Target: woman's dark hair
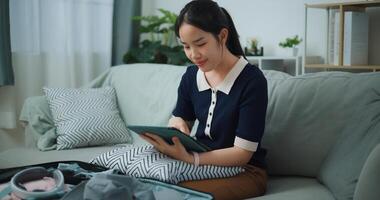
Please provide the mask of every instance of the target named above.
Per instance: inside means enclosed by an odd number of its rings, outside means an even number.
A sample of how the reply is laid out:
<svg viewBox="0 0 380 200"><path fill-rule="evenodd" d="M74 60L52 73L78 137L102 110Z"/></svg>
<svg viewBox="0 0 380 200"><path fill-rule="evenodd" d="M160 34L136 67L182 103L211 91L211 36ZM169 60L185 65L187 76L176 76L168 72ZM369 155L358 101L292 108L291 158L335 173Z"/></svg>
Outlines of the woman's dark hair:
<svg viewBox="0 0 380 200"><path fill-rule="evenodd" d="M210 33L216 38L218 39L218 35L223 28L226 28L229 32L227 40L226 45L229 51L233 54L237 56L241 56L245 57L243 50L239 41L239 37L234 24L231 17L225 9L221 7L215 2L211 0L193 0L186 5L181 11L176 21L175 26L175 34L179 39L179 28L184 22L191 25Z"/></svg>

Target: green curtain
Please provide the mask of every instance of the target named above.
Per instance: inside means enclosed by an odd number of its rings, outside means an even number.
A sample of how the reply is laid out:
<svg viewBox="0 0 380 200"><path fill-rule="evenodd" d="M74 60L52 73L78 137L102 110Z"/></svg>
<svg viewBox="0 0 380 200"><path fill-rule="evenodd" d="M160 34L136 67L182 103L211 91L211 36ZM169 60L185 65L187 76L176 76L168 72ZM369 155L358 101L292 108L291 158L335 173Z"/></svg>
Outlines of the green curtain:
<svg viewBox="0 0 380 200"><path fill-rule="evenodd" d="M9 11L9 0L0 0L0 86L10 85L14 85L14 76L12 66L11 54L10 41L10 32Z"/></svg>
<svg viewBox="0 0 380 200"><path fill-rule="evenodd" d="M139 40L139 36L138 29L139 23L132 20L132 17L135 16L141 15L141 0L114 0L113 24L112 49L112 65L118 65L123 63L123 57L124 55L130 47L137 47Z"/></svg>

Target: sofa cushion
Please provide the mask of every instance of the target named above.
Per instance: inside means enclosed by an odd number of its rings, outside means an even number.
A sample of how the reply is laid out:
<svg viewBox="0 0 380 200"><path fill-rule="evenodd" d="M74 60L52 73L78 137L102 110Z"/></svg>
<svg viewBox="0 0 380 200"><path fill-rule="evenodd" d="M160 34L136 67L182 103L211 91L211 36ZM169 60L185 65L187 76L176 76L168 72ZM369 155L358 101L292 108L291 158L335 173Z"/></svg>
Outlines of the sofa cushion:
<svg viewBox="0 0 380 200"><path fill-rule="evenodd" d="M78 161L89 162L91 158L98 156L103 153L111 150L125 146L129 145L131 144L116 144L118 145L100 146L89 147L77 148L73 149L61 150L41 151L35 148L19 147L10 149L0 152L0 169L17 167L45 163L49 162L64 161Z"/></svg>
<svg viewBox="0 0 380 200"><path fill-rule="evenodd" d="M79 147L123 143L128 143L132 142L131 138L125 124L121 118L117 105L115 90L111 87L107 87L103 88L80 89L62 88L44 88L45 93L50 107L55 125L57 129L57 150L68 149Z"/></svg>
<svg viewBox="0 0 380 200"><path fill-rule="evenodd" d="M183 181L194 180L199 180L213 178L222 178L237 175L245 170L241 167L228 167L207 165L197 166L181 161L173 159L166 155L159 152L151 145L146 146L132 147L125 147L107 152L97 157L90 161L91 163L110 168L117 169L129 176L147 178L149 178L175 184Z"/></svg>
<svg viewBox="0 0 380 200"><path fill-rule="evenodd" d="M330 152L322 167L318 177L333 193L337 199L352 199L354 194L355 188L364 164L368 156L375 146L380 143L380 73L367 73L363 74L357 74L348 76L346 81L347 87L345 91L352 97L356 97L346 109L353 110L352 117L345 122L347 125L337 140Z"/></svg>
<svg viewBox="0 0 380 200"><path fill-rule="evenodd" d="M263 196L252 198L252 200L317 200L315 199L322 200L336 200L332 194L326 187L321 184L314 178L310 178L290 176L275 176L273 177L269 177L266 194Z"/></svg>
<svg viewBox="0 0 380 200"><path fill-rule="evenodd" d="M269 98L267 114L266 127L262 142L263 146L268 149L267 160L269 174L286 175L297 175L313 177L317 176L324 160L340 135L358 113L366 113L366 105L371 88L371 84L379 87L380 85L376 79L380 81L378 73L371 75L369 74L365 75L342 72L320 72L294 77L280 78L267 76L268 82L268 94ZM340 162L340 160L337 156L335 161ZM367 79L372 79L369 84Z"/></svg>

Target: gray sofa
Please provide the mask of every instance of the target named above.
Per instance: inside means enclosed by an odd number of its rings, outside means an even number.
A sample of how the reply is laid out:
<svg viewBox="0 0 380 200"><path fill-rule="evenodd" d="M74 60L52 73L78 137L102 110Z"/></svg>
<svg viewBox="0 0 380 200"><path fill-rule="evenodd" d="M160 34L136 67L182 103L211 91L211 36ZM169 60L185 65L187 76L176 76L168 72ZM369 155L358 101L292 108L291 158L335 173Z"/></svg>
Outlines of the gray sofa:
<svg viewBox="0 0 380 200"><path fill-rule="evenodd" d="M267 195L253 199L262 200L302 200L323 200L342 199L371 200L380 199L380 164L380 73L369 73L355 74L340 72L327 72L308 74L296 77L292 77L280 72L272 71L264 71L268 81L269 102L267 114L266 127L262 143L268 150L267 158L269 176ZM154 125L166 126L176 100L176 91L185 67L159 64L134 64L114 67L100 76L86 87L99 87L110 85L116 88L119 107L123 118L127 124ZM20 119L26 123L25 133L26 147L10 149L0 153L0 168L4 168L46 162L62 160L77 160L88 161L101 153L126 144L111 146L92 147L58 151L41 151L37 149L49 150L54 148L55 131L45 97L32 97L26 100ZM144 145L147 144L133 133L134 145Z"/></svg>

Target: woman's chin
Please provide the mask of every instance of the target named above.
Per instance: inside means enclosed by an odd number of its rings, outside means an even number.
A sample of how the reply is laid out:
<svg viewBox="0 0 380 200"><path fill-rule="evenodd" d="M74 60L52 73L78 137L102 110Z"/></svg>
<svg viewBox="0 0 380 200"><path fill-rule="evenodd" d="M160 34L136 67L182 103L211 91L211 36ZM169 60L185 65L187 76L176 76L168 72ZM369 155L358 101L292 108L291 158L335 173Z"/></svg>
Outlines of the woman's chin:
<svg viewBox="0 0 380 200"><path fill-rule="evenodd" d="M207 65L197 65L198 68L203 72L208 72L212 70L209 66L208 68Z"/></svg>
<svg viewBox="0 0 380 200"><path fill-rule="evenodd" d="M210 69L198 66L198 69L202 71L203 72L208 72L212 70Z"/></svg>

